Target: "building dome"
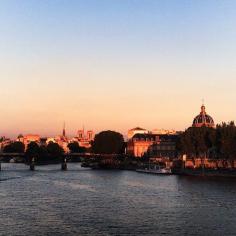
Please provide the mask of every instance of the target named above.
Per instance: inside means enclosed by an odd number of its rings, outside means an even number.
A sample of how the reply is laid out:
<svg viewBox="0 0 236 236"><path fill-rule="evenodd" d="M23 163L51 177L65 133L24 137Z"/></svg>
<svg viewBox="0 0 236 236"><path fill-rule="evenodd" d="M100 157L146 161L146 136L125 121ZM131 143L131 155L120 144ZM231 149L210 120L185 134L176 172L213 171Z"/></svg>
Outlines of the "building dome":
<svg viewBox="0 0 236 236"><path fill-rule="evenodd" d="M145 129L139 127L135 127L137 128L134 128L128 131L128 139L130 139L136 134L145 134L149 132Z"/></svg>
<svg viewBox="0 0 236 236"><path fill-rule="evenodd" d="M191 126L196 127L200 127L204 126L209 127L214 127L215 125L214 126L214 121L212 117L206 113L205 108L205 107L203 104L201 107L201 111L199 115L195 117L193 121L193 125Z"/></svg>

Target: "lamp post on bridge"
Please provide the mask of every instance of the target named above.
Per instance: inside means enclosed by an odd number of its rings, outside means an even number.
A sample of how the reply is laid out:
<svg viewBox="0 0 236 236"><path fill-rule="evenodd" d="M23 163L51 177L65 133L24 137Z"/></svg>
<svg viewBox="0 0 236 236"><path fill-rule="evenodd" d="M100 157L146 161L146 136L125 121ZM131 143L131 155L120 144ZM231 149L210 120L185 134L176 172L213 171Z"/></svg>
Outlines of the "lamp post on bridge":
<svg viewBox="0 0 236 236"><path fill-rule="evenodd" d="M61 169L62 171L66 171L67 169L67 160L68 159L64 158L61 165Z"/></svg>
<svg viewBox="0 0 236 236"><path fill-rule="evenodd" d="M33 171L35 170L35 161L34 157L32 157L30 165L30 170Z"/></svg>

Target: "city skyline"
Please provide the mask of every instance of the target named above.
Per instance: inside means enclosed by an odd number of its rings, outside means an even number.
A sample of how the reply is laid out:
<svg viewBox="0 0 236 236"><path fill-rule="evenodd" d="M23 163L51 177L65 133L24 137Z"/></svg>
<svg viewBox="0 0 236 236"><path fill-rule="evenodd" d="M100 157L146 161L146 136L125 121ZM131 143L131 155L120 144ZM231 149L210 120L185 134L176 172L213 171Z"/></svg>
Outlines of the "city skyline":
<svg viewBox="0 0 236 236"><path fill-rule="evenodd" d="M1 135L14 137L21 133L38 133L44 136L61 134L63 120L67 121L67 134L72 135L83 126L96 132L109 129L118 131L125 135L130 128L140 126L150 130L157 128L183 130L190 126L193 119L199 112L202 97L204 98L207 112L213 116L216 124L221 122L235 120L236 114L234 107L236 99L234 89L236 82L234 77L236 56L236 36L234 28L236 21L236 3L232 1L225 2L208 0L203 2L189 1L161 1L147 0L113 1L103 0L98 2L94 0L84 1L22 1L11 0L0 2L0 27L2 32L0 40L1 53L0 58L1 98Z"/></svg>
<svg viewBox="0 0 236 236"><path fill-rule="evenodd" d="M130 132L131 132L133 136L133 131L137 130L141 130L146 131L143 133L147 133L172 134L176 133L181 132L192 126L196 126L194 123L198 122L199 116L201 120L200 122L202 124L196 125L199 126L205 126L209 127L209 124L202 123L201 122L208 122L204 118L200 117L202 116L202 109L204 108L205 115L209 118L209 114L205 111L205 107L204 102L201 107L201 110L200 115L195 116L191 125L187 127L183 130L170 129L166 129L162 127L155 127L150 129L146 129L142 127L137 126L137 127L130 128L123 133L121 132L125 139L129 139ZM34 135L42 137L60 137L58 136L73 138L71 137L76 137L80 136L81 132L85 134L91 131L94 135L94 130L92 129L87 129L83 124L83 127L79 128L75 131L71 132L68 135L66 123L64 120L62 127L61 132L57 132L59 133L45 135L41 133L34 133L29 131L28 133L24 133L20 132L15 136L8 136L11 138L17 138L18 136L25 135ZM213 122L211 127L215 127L216 124L214 124L214 119L210 116ZM103 130L97 130L96 129L95 134L97 134L103 131ZM4 137L9 137L6 135L1 135ZM109 130L110 129L106 129L104 130Z"/></svg>

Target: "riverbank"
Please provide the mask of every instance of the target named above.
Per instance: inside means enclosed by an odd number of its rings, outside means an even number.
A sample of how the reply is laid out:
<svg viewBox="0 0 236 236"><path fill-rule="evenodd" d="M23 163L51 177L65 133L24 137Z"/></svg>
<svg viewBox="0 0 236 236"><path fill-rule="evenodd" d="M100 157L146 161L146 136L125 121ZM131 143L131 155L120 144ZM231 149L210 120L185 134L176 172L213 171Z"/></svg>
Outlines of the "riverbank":
<svg viewBox="0 0 236 236"><path fill-rule="evenodd" d="M232 178L236 178L236 169L231 170L229 169L221 169L217 170L213 169L184 169L182 170L173 170L173 173L177 175L194 176L217 177L223 177Z"/></svg>
<svg viewBox="0 0 236 236"><path fill-rule="evenodd" d="M82 159L81 167L88 167L95 170L127 170L134 171L146 163L141 161L133 158L127 158L122 160L122 158L115 159L105 158L107 159L93 158ZM219 177L236 178L236 169L228 168L217 168L219 169L213 168L183 168L183 165L180 163L176 168L176 166L172 168L172 174L176 175L189 176L196 176L203 177L201 176L210 177ZM34 163L37 166L42 166L58 164L62 163L61 159L49 159L42 161ZM1 163L20 163L28 165L30 163L26 163L24 158L20 157L16 158L8 159ZM81 162L81 158L77 157L75 157L68 159L68 163L76 163Z"/></svg>

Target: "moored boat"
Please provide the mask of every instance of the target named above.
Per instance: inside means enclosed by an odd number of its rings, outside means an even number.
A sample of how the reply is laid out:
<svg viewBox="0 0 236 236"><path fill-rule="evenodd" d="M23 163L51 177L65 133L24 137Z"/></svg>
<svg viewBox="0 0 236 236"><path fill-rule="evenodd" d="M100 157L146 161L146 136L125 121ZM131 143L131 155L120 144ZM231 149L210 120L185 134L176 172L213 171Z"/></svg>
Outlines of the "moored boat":
<svg viewBox="0 0 236 236"><path fill-rule="evenodd" d="M154 165L150 166L150 164L148 167L144 168L140 168L136 169L136 172L146 173L153 174L157 174L168 175L172 174L172 173L171 169L166 167L162 167L158 165Z"/></svg>

